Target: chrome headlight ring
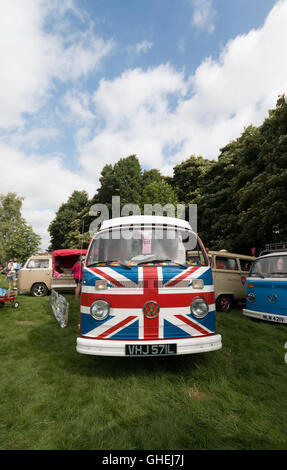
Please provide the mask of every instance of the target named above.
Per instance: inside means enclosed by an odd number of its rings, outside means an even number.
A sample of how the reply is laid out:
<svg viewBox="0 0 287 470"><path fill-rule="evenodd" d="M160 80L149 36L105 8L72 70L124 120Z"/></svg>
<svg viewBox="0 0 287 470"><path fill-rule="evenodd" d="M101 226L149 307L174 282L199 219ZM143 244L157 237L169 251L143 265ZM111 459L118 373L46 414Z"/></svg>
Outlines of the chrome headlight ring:
<svg viewBox="0 0 287 470"><path fill-rule="evenodd" d="M91 306L90 308L90 312L93 318L98 321L101 321L107 318L110 312L110 304L104 300L96 300Z"/></svg>
<svg viewBox="0 0 287 470"><path fill-rule="evenodd" d="M195 317L200 319L205 317L208 314L209 310L209 306L207 302L204 299L200 298L195 298L192 302L190 307L191 311L191 312Z"/></svg>

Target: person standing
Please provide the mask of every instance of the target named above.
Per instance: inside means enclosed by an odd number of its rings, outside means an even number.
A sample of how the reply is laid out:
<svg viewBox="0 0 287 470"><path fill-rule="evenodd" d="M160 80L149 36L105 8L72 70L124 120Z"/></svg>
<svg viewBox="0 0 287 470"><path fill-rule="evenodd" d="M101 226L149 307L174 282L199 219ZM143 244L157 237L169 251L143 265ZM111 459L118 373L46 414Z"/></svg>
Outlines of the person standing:
<svg viewBox="0 0 287 470"><path fill-rule="evenodd" d="M76 285L75 292L75 296L76 300L78 300L80 295L82 279L83 275L83 272L81 258L80 256L78 260L72 268L72 273L73 271L74 278Z"/></svg>
<svg viewBox="0 0 287 470"><path fill-rule="evenodd" d="M20 264L18 262L16 257L15 256L13 260L15 267L16 277L16 281L18 276L18 272L20 269Z"/></svg>
<svg viewBox="0 0 287 470"><path fill-rule="evenodd" d="M8 286L8 290L10 290L11 286L11 283L13 283L13 289L16 289L16 263L11 259L8 264L7 267L8 268L7 275Z"/></svg>

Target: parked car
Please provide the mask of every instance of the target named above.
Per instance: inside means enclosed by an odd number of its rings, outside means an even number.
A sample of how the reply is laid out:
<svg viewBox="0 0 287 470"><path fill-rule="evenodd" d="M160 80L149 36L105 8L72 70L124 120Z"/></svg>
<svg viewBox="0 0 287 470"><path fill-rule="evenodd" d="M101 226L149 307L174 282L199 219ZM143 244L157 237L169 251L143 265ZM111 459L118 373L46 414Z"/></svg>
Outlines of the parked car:
<svg viewBox="0 0 287 470"><path fill-rule="evenodd" d="M32 256L26 262L24 266L18 273L18 289L19 293L31 292L33 296L39 297L47 295L51 289L62 290L73 290L76 286L71 269L81 255L85 256L87 250L75 249L63 249L61 250L56 250L51 253L44 253Z"/></svg>
<svg viewBox="0 0 287 470"><path fill-rule="evenodd" d="M211 263L215 290L216 308L217 310L227 312L231 310L233 304L240 301L244 302L246 294L245 287L247 277L251 267L256 258L255 257L227 252L226 250L222 250L218 251L208 251L208 255Z"/></svg>
<svg viewBox="0 0 287 470"><path fill-rule="evenodd" d="M258 257L254 264L248 276L246 288L246 308L242 310L244 315L254 318L254 319L287 324L287 251L279 250L281 251L271 251L267 254Z"/></svg>

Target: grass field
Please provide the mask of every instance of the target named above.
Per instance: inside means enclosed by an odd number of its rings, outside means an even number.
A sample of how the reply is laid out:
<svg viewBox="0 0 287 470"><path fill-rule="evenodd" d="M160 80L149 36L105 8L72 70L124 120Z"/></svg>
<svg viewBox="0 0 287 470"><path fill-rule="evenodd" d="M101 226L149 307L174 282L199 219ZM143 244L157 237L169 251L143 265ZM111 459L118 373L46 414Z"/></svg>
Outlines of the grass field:
<svg viewBox="0 0 287 470"><path fill-rule="evenodd" d="M68 328L61 329L55 319L50 306L50 297L38 298L24 295L18 297L20 308L13 309L7 304L0 311L0 349L1 353L0 412L0 449L88 450L101 449L128 450L185 449L287 449L287 399L286 386L287 368L284 345L287 340L287 328L283 325L255 322L245 317L238 308L229 314L217 313L217 332L223 336L223 348L219 351L194 355L165 358L105 358L81 355L75 349L78 332L79 306L72 295L66 295L70 303ZM6 282L1 275L0 287L6 287Z"/></svg>

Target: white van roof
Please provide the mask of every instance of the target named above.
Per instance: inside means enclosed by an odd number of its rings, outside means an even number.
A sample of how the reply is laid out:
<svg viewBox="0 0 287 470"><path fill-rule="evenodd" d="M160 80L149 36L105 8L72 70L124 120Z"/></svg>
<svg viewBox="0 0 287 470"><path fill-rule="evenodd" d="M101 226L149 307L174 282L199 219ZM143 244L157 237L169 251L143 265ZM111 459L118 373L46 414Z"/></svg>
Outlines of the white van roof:
<svg viewBox="0 0 287 470"><path fill-rule="evenodd" d="M276 256L285 256L287 255L287 251L276 251L278 252L273 252L260 256L260 260L262 258Z"/></svg>
<svg viewBox="0 0 287 470"><path fill-rule="evenodd" d="M103 221L101 226L101 230L113 227L128 225L146 224L147 225L169 225L187 229L192 230L190 224L186 221L182 219L170 217L161 216L143 215L134 216L120 217L111 219Z"/></svg>

